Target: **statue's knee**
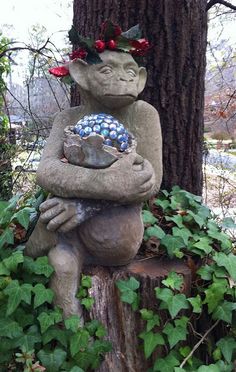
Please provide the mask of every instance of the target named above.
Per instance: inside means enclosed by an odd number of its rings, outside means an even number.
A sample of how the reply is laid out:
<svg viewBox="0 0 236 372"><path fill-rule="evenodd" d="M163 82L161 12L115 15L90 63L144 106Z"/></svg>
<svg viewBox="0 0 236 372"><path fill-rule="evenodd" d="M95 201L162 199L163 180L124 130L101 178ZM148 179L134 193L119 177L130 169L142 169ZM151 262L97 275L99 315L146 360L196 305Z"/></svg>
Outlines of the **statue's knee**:
<svg viewBox="0 0 236 372"><path fill-rule="evenodd" d="M48 258L50 263L58 274L59 271L62 274L72 273L77 274L79 271L81 265L78 261L78 259L74 253L68 249L61 248L60 246L56 246L55 248L51 249L48 255Z"/></svg>
<svg viewBox="0 0 236 372"><path fill-rule="evenodd" d="M80 226L80 236L84 245L85 245L86 249L92 256L96 258L98 263L105 265L124 265L131 261L137 253L142 241L143 235L143 225L141 217L141 209L138 207L130 207L118 207L110 209L87 221Z"/></svg>

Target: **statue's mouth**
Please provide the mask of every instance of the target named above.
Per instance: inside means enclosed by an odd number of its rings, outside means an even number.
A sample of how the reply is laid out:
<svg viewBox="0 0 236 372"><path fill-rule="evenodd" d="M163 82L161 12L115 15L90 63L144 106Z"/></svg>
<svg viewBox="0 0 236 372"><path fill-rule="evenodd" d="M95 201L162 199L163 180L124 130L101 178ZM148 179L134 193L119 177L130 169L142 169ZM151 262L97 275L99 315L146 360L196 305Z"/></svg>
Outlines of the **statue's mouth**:
<svg viewBox="0 0 236 372"><path fill-rule="evenodd" d="M106 97L115 97L113 98L118 97L130 97L135 98L135 96L131 94L105 94Z"/></svg>

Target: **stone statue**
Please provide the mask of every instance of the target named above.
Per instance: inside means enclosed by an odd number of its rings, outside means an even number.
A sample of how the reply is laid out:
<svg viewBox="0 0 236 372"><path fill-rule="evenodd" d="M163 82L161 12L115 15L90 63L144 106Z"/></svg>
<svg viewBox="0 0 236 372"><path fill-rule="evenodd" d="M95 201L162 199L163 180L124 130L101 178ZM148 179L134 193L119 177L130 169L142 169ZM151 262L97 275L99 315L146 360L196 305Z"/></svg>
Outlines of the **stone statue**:
<svg viewBox="0 0 236 372"><path fill-rule="evenodd" d="M26 254L36 257L48 253L49 260L55 271L51 281L51 287L55 293L55 303L62 308L65 317L75 314L81 315L80 303L76 298L82 266L89 263L110 266L126 265L134 258L141 244L143 236L143 226L141 216L142 202L146 201L159 190L162 177L162 144L159 117L155 108L143 101L136 99L145 87L147 73L144 67L139 67L131 54L116 50L105 49L99 52L99 63L89 63L81 58L73 59L69 64L69 74L78 84L82 102L81 106L72 108L59 113L55 120L37 172L37 183L51 193L52 197L44 202L40 207L41 215L37 225L26 246ZM111 115L121 122L134 136L137 142L137 149L120 157L108 167L95 169L63 162L64 131L67 126L74 126L83 116L102 112Z"/></svg>

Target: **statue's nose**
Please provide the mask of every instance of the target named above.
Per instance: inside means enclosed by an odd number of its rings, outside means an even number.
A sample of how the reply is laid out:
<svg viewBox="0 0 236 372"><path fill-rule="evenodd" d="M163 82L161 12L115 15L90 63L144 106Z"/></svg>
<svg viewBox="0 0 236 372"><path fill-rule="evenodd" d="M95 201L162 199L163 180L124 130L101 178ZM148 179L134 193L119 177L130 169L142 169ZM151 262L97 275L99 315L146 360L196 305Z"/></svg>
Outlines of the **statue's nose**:
<svg viewBox="0 0 236 372"><path fill-rule="evenodd" d="M129 81L133 81L133 77L132 77L124 72L120 72L117 77L118 79L118 80L127 82Z"/></svg>

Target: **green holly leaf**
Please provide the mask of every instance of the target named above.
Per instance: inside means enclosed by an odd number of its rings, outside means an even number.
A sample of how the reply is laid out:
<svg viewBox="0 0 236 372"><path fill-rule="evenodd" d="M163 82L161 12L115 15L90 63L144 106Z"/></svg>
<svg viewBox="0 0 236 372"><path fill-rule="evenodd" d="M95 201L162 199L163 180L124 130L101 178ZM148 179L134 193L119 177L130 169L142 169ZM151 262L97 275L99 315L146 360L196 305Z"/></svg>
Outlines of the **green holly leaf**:
<svg viewBox="0 0 236 372"><path fill-rule="evenodd" d="M13 230L7 227L1 234L0 239L0 248L2 248L5 244L12 245L14 244L14 235Z"/></svg>
<svg viewBox="0 0 236 372"><path fill-rule="evenodd" d="M180 364L179 361L176 356L178 355L175 352L171 351L168 355L168 356L164 358L160 358L158 357L154 365L154 371L157 372L173 372L174 367L178 366Z"/></svg>
<svg viewBox="0 0 236 372"><path fill-rule="evenodd" d="M193 308L193 312L195 313L199 313L200 314L202 310L202 301L200 295L195 296L197 297L187 298L188 302L189 301Z"/></svg>
<svg viewBox="0 0 236 372"><path fill-rule="evenodd" d="M32 287L30 284L26 284L20 285L19 284L18 280L14 280L10 282L10 283L4 290L3 292L8 296L7 311L6 315L8 315L12 314L19 305L22 300L28 304L32 303L31 302L31 295Z"/></svg>
<svg viewBox="0 0 236 372"><path fill-rule="evenodd" d="M188 318L184 317L181 317L184 319L184 323L182 319L182 322L175 320L175 326L174 326L170 323L169 323L164 327L163 332L164 333L167 335L168 340L171 350L179 341L183 341L186 340L187 334L187 324Z"/></svg>
<svg viewBox="0 0 236 372"><path fill-rule="evenodd" d="M155 225L153 226L151 226L145 229L145 236L149 238L151 237L155 237L159 239L161 239L166 235L165 233L159 226Z"/></svg>
<svg viewBox="0 0 236 372"><path fill-rule="evenodd" d="M34 288L33 289L34 294L35 292L34 303L34 308L36 308L46 302L50 304L51 304L54 296L54 292L50 289L45 287L44 285L40 283L41 284L36 284Z"/></svg>
<svg viewBox="0 0 236 372"><path fill-rule="evenodd" d="M225 301L221 304L219 304L213 312L213 319L217 319L222 320L230 324L232 323L232 314L233 310L236 310L236 303L232 303L227 301Z"/></svg>
<svg viewBox="0 0 236 372"><path fill-rule="evenodd" d="M162 280L162 282L166 287L170 287L171 289L175 289L180 290L183 285L183 276L174 272L170 272L167 277L166 279Z"/></svg>
<svg viewBox="0 0 236 372"><path fill-rule="evenodd" d="M5 319L0 319L0 333L1 337L7 337L11 339L16 338L21 336L23 331L22 327L15 321L12 320L8 318L3 318Z"/></svg>
<svg viewBox="0 0 236 372"><path fill-rule="evenodd" d="M229 364L232 360L233 353L236 348L236 342L234 338L230 337L224 337L226 338L221 338L217 343L216 345L219 347L225 359Z"/></svg>
<svg viewBox="0 0 236 372"><path fill-rule="evenodd" d="M165 343L163 336L159 333L154 333L151 331L147 332L144 332L138 336L144 340L144 350L145 358L148 359L151 355L157 346L158 345L164 345Z"/></svg>
<svg viewBox="0 0 236 372"><path fill-rule="evenodd" d="M84 329L80 329L79 331L70 338L70 349L71 355L72 357L80 351L84 351L88 345L89 337L89 333L88 331Z"/></svg>
<svg viewBox="0 0 236 372"><path fill-rule="evenodd" d="M15 251L8 257L3 260L3 263L6 268L11 272L16 272L18 265L24 261L23 251Z"/></svg>
<svg viewBox="0 0 236 372"><path fill-rule="evenodd" d="M77 315L73 315L71 316L64 321L66 329L69 330L70 330L74 333L77 332L79 327L80 327L81 323L80 317Z"/></svg>
<svg viewBox="0 0 236 372"><path fill-rule="evenodd" d="M146 210L142 210L142 218L144 225L153 225L156 221L157 223L157 219L150 211Z"/></svg>
<svg viewBox="0 0 236 372"><path fill-rule="evenodd" d="M185 245L182 239L182 238L173 236L168 234L166 234L162 239L160 244L167 248L168 255L172 258L178 253L180 249L185 247Z"/></svg>
<svg viewBox="0 0 236 372"><path fill-rule="evenodd" d="M137 40L141 38L142 36L142 35L139 24L136 25L132 27L128 30L126 32L122 32L122 34L121 35L128 39L135 40L133 39Z"/></svg>
<svg viewBox="0 0 236 372"><path fill-rule="evenodd" d="M228 287L228 285L227 280L223 279L218 279L218 281L209 286L208 287L204 292L205 292L205 299L203 302L203 304L207 304L208 306L208 310L209 314L213 312L217 307L218 305L222 300L223 299Z"/></svg>
<svg viewBox="0 0 236 372"><path fill-rule="evenodd" d="M66 351L62 350L63 349L56 348L55 350L51 351L40 350L37 354L37 356L44 367L46 367L47 372L52 372L59 371L63 363L66 359L67 355Z"/></svg>
<svg viewBox="0 0 236 372"><path fill-rule="evenodd" d="M36 261L34 261L33 272L39 275L41 275L41 274L47 277L48 278L50 277L54 270L50 264L48 262L48 257L44 256L36 259Z"/></svg>
<svg viewBox="0 0 236 372"><path fill-rule="evenodd" d="M185 228L183 228L173 227L172 230L173 236L180 237L181 237L183 241L186 246L188 245L188 241L189 239L192 235L192 234L189 229Z"/></svg>
<svg viewBox="0 0 236 372"><path fill-rule="evenodd" d="M235 255L231 253L227 255L225 253L219 252L220 253L215 253L214 257L213 257L218 266L222 266L225 267L225 268L234 281L236 281L236 257Z"/></svg>

